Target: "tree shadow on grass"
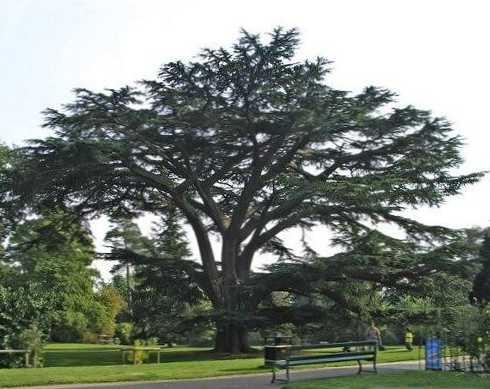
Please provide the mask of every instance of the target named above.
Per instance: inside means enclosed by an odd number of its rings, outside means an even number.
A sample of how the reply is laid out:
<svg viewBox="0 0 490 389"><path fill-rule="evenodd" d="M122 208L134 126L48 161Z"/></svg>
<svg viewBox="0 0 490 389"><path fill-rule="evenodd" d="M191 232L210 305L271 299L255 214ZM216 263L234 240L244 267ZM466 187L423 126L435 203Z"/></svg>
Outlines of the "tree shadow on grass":
<svg viewBox="0 0 490 389"><path fill-rule="evenodd" d="M95 350L81 349L79 350L65 350L47 351L44 353L45 367L52 367L97 366L120 365L123 364L121 351L117 349L103 350ZM160 358L160 363L173 362L186 362L193 361L200 362L220 360L223 361L241 359L250 359L262 357L262 352L239 355L233 355L217 353L212 350L202 351L170 351L163 349ZM144 363L157 363L157 353L150 353L149 359Z"/></svg>

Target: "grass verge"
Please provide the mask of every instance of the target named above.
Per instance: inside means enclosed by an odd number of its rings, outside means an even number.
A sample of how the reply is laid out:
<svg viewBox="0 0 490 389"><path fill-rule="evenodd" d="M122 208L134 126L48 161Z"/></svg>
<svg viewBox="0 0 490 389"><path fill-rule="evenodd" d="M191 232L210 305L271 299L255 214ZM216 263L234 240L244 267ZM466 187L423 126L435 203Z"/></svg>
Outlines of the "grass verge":
<svg viewBox="0 0 490 389"><path fill-rule="evenodd" d="M46 367L39 369L0 369L0 387L7 387L56 384L136 381L168 380L213 377L241 374L266 373L270 370L263 368L263 358L260 353L243 356L239 358L216 354L201 348L187 348L183 347L162 349L161 365L150 363L137 366L122 364L120 351L110 345L50 344L46 349L45 355ZM419 354L417 350L409 352L400 347L389 347L386 351L380 352L378 363L414 360L418 359ZM327 365L323 364L314 367L351 365L353 363L336 363Z"/></svg>
<svg viewBox="0 0 490 389"><path fill-rule="evenodd" d="M438 388L451 389L486 389L490 388L490 376L480 376L469 373L441 372L409 371L411 372L393 373L386 373L377 375L351 376L301 382L293 383L286 385L284 389L391 389L410 389L414 388L425 389L434 389Z"/></svg>

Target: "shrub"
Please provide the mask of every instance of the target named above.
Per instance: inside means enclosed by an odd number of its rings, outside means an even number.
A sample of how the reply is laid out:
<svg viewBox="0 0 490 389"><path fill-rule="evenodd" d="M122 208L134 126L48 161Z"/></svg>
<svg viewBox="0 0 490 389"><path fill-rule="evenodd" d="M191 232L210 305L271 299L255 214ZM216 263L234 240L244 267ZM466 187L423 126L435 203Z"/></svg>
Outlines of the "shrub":
<svg viewBox="0 0 490 389"><path fill-rule="evenodd" d="M32 324L23 330L18 334L14 334L3 339L7 342L5 348L16 349L29 350L29 366L38 367L42 367L43 363L42 353L43 347L43 341L44 335L36 324ZM26 365L25 354L10 354L2 355L0 366L5 367L21 367Z"/></svg>
<svg viewBox="0 0 490 389"><path fill-rule="evenodd" d="M133 335L133 324L128 322L124 322L122 323L118 323L116 326L115 332L115 336L119 339L121 344L127 345L131 344L132 339Z"/></svg>
<svg viewBox="0 0 490 389"><path fill-rule="evenodd" d="M215 331L211 329L204 330L200 329L196 329L189 332L187 340L189 346L196 347L210 347L214 346Z"/></svg>
<svg viewBox="0 0 490 389"><path fill-rule="evenodd" d="M16 288L0 286L0 349L29 349L29 343L28 338L31 337L33 332L38 332L40 338L43 333L47 333L49 322L49 313L51 306L48 296L42 296L34 283L26 287L18 287ZM19 354L0 354L0 367L12 367L23 366L25 363L24 356ZM34 326L33 323L39 323L43 325L42 330L39 325Z"/></svg>
<svg viewBox="0 0 490 389"><path fill-rule="evenodd" d="M490 308L482 309L474 308L472 311L466 310L462 325L464 325L464 332L460 330L459 332L462 333L462 349L469 354L474 364L475 361L484 371L490 371Z"/></svg>
<svg viewBox="0 0 490 389"><path fill-rule="evenodd" d="M19 346L25 349L30 350L31 354L31 363L33 367L42 367L43 363L42 350L43 352L43 334L36 324L32 324L20 334L19 339Z"/></svg>
<svg viewBox="0 0 490 389"><path fill-rule="evenodd" d="M403 343L398 335L390 328L385 328L382 332L382 341L384 345L398 345L402 343Z"/></svg>
<svg viewBox="0 0 490 389"><path fill-rule="evenodd" d="M85 343L89 343L93 344L97 343L98 339L97 334L94 333L89 331L87 331L82 334L82 342Z"/></svg>
<svg viewBox="0 0 490 389"><path fill-rule="evenodd" d="M248 335L249 343L250 345L255 346L262 346L264 343L264 338L260 332L250 332Z"/></svg>
<svg viewBox="0 0 490 389"><path fill-rule="evenodd" d="M129 353L128 360L133 363L138 365L141 364L149 359L149 351L138 350L133 352ZM147 340L134 340L134 347L158 347L158 339L154 338L151 338Z"/></svg>

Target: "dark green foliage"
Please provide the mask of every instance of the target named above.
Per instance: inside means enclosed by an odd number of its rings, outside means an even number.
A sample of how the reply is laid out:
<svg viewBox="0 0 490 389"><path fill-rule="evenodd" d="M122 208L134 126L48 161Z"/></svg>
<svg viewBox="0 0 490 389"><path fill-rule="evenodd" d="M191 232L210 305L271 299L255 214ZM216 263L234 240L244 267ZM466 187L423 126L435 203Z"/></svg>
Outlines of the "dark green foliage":
<svg viewBox="0 0 490 389"><path fill-rule="evenodd" d="M370 299L377 300L382 290L386 303L408 295L421 296L436 296L440 299L445 299L438 291L442 290L439 278L448 286L448 281L452 276L456 281L468 279L472 273L473 265L471 253L461 239L456 238L445 245L434 248L429 246L424 248L411 242L394 239L375 231L359 234L346 247L346 251L326 258L317 257L307 261L280 262L269 267L269 273L256 274L257 292L261 291L264 296L274 290L281 290L302 295L322 295L336 304L368 319L376 310ZM440 306L444 301L436 301ZM460 285L454 288L460 290Z"/></svg>
<svg viewBox="0 0 490 389"><path fill-rule="evenodd" d="M163 295L177 297L182 301L191 301L199 298L199 293L196 289L197 286L185 271L173 266L169 266L167 262L191 262L191 254L184 231L179 223L179 216L177 212L174 208L170 208L166 214L158 222L154 224L151 240L152 244L151 249L151 254L148 258L153 256L153 260L136 267L136 276L139 280L141 289L150 289L159 290L159 293Z"/></svg>
<svg viewBox="0 0 490 389"><path fill-rule="evenodd" d="M9 192L4 188L2 191L0 188L0 242L3 242L11 226L12 218L15 212L13 207L8 206ZM0 183L5 183L8 179L9 171L15 154L15 152L0 142ZM3 247L0 245L0 259L2 258L3 252Z"/></svg>
<svg viewBox="0 0 490 389"><path fill-rule="evenodd" d="M130 275L128 280L127 271L125 276L122 272L116 272L112 277L111 284L118 292L123 298L126 303L119 314L118 318L118 322L123 322L131 320L131 316L129 310L129 306L133 304L131 304L130 295L130 290L132 295L132 286L134 283L134 278Z"/></svg>
<svg viewBox="0 0 490 389"><path fill-rule="evenodd" d="M479 252L479 260L482 265L482 269L476 276L474 280L472 292L470 296L472 303L476 303L485 306L490 302L490 230L488 229L483 232L483 240Z"/></svg>
<svg viewBox="0 0 490 389"><path fill-rule="evenodd" d="M118 289L109 284L101 284L99 287L95 295L96 304L94 305L100 308L91 315L92 326L97 329L98 333L108 336L114 336L116 329L116 319L123 308L126 308L126 303L123 298Z"/></svg>
<svg viewBox="0 0 490 389"><path fill-rule="evenodd" d="M151 239L143 238L140 233L139 238L134 235L134 242L145 243L138 245L133 243L133 247L123 251L113 245L111 257L121 260L123 264L131 264L134 269L133 280L135 286L132 292L132 312L131 317L134 323L133 336L141 338L158 337L161 342L170 344L182 339L183 334L189 331L194 325L192 321L191 305L200 301L203 297L202 292L197 285L184 270L171 265L176 262L181 263L190 262L190 251L183 232L179 222L179 217L175 208L170 208L160 221L154 225ZM126 255L132 248L133 252L146 253L145 257Z"/></svg>
<svg viewBox="0 0 490 389"><path fill-rule="evenodd" d="M32 323L29 327L22 332L19 337L20 348L30 350L29 367L42 367L44 359L43 359L44 333L40 329L36 323Z"/></svg>
<svg viewBox="0 0 490 389"><path fill-rule="evenodd" d="M162 67L156 80L142 82L137 86L99 92L77 89L74 103L65 105L62 111L50 109L45 112L45 125L55 131L55 135L43 140L36 140L21 150L22 156L2 179L0 196L10 196L12 202L46 207L64 205L83 215L105 212L115 217L136 215L146 211L161 215L171 206L180 210L195 233L200 253L201 265L180 261L169 261L167 265L187 274L205 292L217 311L224 312L227 319L219 321L217 348L234 352L245 351L247 347L243 317L253 316L258 304L285 269L271 268L272 273L254 277L251 268L255 253L265 250L280 258L293 258L289 248L276 235L290 228L325 224L344 242L357 239L360 232L368 233L378 224L388 222L401 227L410 239L430 241L433 245L445 240L450 231L441 227L428 227L400 215L409 207L439 205L448 196L457 194L463 186L476 182L481 174L457 175L452 174L461 163L461 138L454 134L449 123L413 106L397 107L394 92L370 86L355 95L328 87L329 62L323 58L303 62L295 58L299 40L297 30L275 29L267 42L245 31L231 49L205 49L196 62L171 62ZM325 272L337 282L350 277L367 278L390 287L400 283L405 266L392 259L373 265L350 253L329 259ZM222 247L218 259L211 246L211 234L219 234ZM337 302L347 299L327 285L325 295ZM437 265L449 266L442 260L444 249L433 248ZM423 274L436 265L424 263ZM409 264L408 275L414 275L417 271ZM423 261L424 253L417 253L416 261ZM288 289L296 289L291 277Z"/></svg>
<svg viewBox="0 0 490 389"><path fill-rule="evenodd" d="M172 207L167 210L166 214L162 216L158 222L154 224L152 232L152 255L185 260L190 258L191 254L185 234L179 222L182 218L174 207Z"/></svg>
<svg viewBox="0 0 490 389"><path fill-rule="evenodd" d="M294 323L296 327L293 333L308 341L350 339L365 339L367 324L373 320L382 327L384 341L397 343L401 341L406 326L417 326L417 338L442 330L443 326L457 321L457 312L467 305L467 296L471 288L471 278L475 271L474 249L463 234L446 245L435 248L428 246L422 247L409 242L391 239L377 232L360 235L346 246L346 251L327 258L313 258L308 261L302 260L284 262L271 265L269 273L254 276L258 292L262 290L263 296L273 290L282 290L291 301L284 306L271 302L265 304L263 299L256 314L263 320L258 322L258 327L270 330L286 323Z"/></svg>
<svg viewBox="0 0 490 389"><path fill-rule="evenodd" d="M33 278L38 276L37 282L49 282L53 280L36 273L39 271L66 273L73 271L78 274L82 269L86 269L87 273L93 278L96 274L88 269L94 257L94 250L91 236L87 228L74 216L62 211L43 212L40 217L27 219L19 223L9 240L8 249L8 260L14 266L18 267L21 273ZM56 265L53 261L43 260L43 256L62 257L67 257L71 259ZM56 266L67 266L68 268L62 269L56 268ZM50 269L42 266L54 266Z"/></svg>
<svg viewBox="0 0 490 389"><path fill-rule="evenodd" d="M111 220L111 227L106 234L105 239L109 246L113 250L125 250L144 253L152 246L149 240L143 236L137 224L130 219L124 218L122 219L117 219Z"/></svg>
<svg viewBox="0 0 490 389"><path fill-rule="evenodd" d="M18 223L8 242L6 260L13 275L8 282L14 290L22 290L29 285L35 285L37 296L43 300L48 299L51 303L48 314L43 316L43 324L29 316L25 319L27 323L37 323L47 329L46 333L52 340L63 341L80 341L88 334L102 331L109 308L97 300L94 289L97 272L90 267L94 258L94 250L91 237L86 227L71 214L60 211L44 213L38 217L24 220Z"/></svg>
<svg viewBox="0 0 490 389"><path fill-rule="evenodd" d="M29 330L34 326L39 337L46 337L49 332L50 322L50 313L54 306L56 297L54 293L45 293L40 286L33 283L25 286L10 286L0 285L0 349L27 349L36 345L30 344L27 338ZM0 367L24 365L24 355L6 355L4 354L0 356Z"/></svg>
<svg viewBox="0 0 490 389"><path fill-rule="evenodd" d="M111 227L106 234L105 239L108 243L111 250L111 254L105 257L109 259L121 259L111 270L115 273L114 280L114 285L124 297L127 305L119 317L123 320L132 320L133 302L133 298L135 282L131 268L131 264L135 264L137 254L132 255L127 253L147 254L151 247L151 243L147 238L143 236L137 224L127 217L120 219L115 219L111 221ZM119 253L125 253L124 258L118 258Z"/></svg>
<svg viewBox="0 0 490 389"><path fill-rule="evenodd" d="M119 340L121 344L128 345L132 343L133 335L133 324L129 322L120 322L116 324L115 335Z"/></svg>

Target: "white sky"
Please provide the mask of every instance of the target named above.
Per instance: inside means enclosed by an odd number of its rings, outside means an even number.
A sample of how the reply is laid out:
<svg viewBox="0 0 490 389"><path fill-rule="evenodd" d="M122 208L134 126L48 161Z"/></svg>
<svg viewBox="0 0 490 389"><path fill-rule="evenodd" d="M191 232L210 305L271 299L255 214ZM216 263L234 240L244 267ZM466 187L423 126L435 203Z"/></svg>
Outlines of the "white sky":
<svg viewBox="0 0 490 389"><path fill-rule="evenodd" d="M490 170L490 135L488 127L490 81L489 21L490 2L483 0L450 1L312 0L295 1L283 0L255 1L210 0L204 1L96 0L0 0L0 140L9 144L21 144L24 139L47 136L47 131L39 127L42 120L41 111L47 107L57 107L71 100L71 89L77 87L96 89L121 86L143 78L154 78L160 65L171 60L192 58L203 47L227 46L235 41L241 26L254 33L271 31L275 26L298 27L303 35L300 57L324 56L335 62L328 83L337 88L355 91L369 84L386 87L399 93L399 103L409 103L447 117L467 142L463 152L466 161L460 172ZM490 226L490 180L488 176L478 184L466 189L462 195L448 200L440 209L422 209L409 213L423 222L453 227ZM325 229L319 229L309 236L310 243L321 253L329 252ZM105 222L94 222L94 231L99 243L104 233ZM293 230L284 236L289 240L295 240L299 233ZM106 276L109 265L98 263L98 267Z"/></svg>

